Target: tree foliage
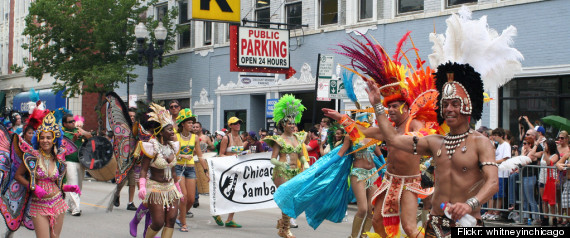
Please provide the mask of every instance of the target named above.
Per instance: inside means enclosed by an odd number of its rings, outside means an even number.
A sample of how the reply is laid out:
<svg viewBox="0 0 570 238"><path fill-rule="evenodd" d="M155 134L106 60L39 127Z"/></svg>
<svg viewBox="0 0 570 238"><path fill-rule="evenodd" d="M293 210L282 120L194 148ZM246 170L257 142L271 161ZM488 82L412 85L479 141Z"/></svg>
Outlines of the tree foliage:
<svg viewBox="0 0 570 238"><path fill-rule="evenodd" d="M159 23L151 16L147 17L146 12L149 6L156 4L156 0L143 1L134 0L37 0L32 2L26 19L25 35L29 36L29 43L22 46L31 53L31 58L26 60L27 67L26 75L33 77L40 81L45 73L52 75L57 80L51 89L55 91L64 90L65 96L72 97L89 92L103 94L113 90L130 79L132 82L137 76L131 73L137 63L136 40L134 34L134 28L140 22L144 22L153 39L153 31ZM168 30L167 39L165 43L165 54L174 48L175 36L179 27L170 20L177 18L177 8L172 8L161 21ZM163 66L175 61L177 57L168 57L163 62Z"/></svg>

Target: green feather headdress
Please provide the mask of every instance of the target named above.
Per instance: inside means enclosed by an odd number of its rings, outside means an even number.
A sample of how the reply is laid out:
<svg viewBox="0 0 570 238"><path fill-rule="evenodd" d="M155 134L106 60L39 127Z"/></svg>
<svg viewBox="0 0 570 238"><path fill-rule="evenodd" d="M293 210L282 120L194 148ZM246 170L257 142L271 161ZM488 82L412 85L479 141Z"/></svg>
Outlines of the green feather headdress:
<svg viewBox="0 0 570 238"><path fill-rule="evenodd" d="M286 94L274 105L273 120L278 125L281 120L289 118L294 119L294 123L298 124L301 121L302 113L307 108L301 104L301 100L297 99L291 94Z"/></svg>

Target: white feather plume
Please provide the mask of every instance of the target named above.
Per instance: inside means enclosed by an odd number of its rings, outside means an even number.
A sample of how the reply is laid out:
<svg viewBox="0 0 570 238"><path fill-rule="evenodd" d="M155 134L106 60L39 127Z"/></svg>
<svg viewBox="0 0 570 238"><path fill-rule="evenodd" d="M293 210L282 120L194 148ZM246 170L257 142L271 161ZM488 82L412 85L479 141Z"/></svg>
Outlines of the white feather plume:
<svg viewBox="0 0 570 238"><path fill-rule="evenodd" d="M525 156L515 156L517 157L513 157L503 162L499 165L499 171L505 171L512 172L514 169L518 168L519 165L526 165L532 162L532 161L529 157Z"/></svg>
<svg viewBox="0 0 570 238"><path fill-rule="evenodd" d="M489 28L486 15L477 20L471 20L471 11L465 5L459 10L459 14L453 14L446 20L447 28L445 35L430 34L430 40L434 44L432 48L433 52L429 57L431 66L435 68L439 65L449 61L470 65L480 74L485 86L485 91L502 86L512 79L516 73L521 71L522 67L520 61L524 59L523 55L516 49L510 46L513 44L513 38L517 33L515 26L509 26L499 35L496 30Z"/></svg>

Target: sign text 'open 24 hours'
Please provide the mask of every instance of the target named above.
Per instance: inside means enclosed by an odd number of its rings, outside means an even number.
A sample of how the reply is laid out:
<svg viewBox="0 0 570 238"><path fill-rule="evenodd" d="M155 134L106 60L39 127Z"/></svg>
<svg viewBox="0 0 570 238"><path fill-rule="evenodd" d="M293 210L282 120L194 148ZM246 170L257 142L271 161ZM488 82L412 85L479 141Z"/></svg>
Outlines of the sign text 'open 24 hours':
<svg viewBox="0 0 570 238"><path fill-rule="evenodd" d="M290 68L289 55L289 31L287 30L266 29L246 27L240 27L238 37L238 66L277 68Z"/></svg>

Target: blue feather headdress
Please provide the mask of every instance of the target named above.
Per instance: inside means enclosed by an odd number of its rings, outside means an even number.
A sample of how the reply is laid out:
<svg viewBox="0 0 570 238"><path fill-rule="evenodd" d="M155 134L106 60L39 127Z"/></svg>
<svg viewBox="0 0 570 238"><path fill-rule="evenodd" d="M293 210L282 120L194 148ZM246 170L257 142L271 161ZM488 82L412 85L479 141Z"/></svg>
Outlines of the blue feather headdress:
<svg viewBox="0 0 570 238"><path fill-rule="evenodd" d="M352 102L357 103L357 97L354 91L353 79L355 76L356 75L352 72L346 69L343 69L342 72L342 78L346 93L348 97Z"/></svg>
<svg viewBox="0 0 570 238"><path fill-rule="evenodd" d="M61 124L62 118L65 114L72 114L70 110L64 107L63 107L55 110L54 115L56 119L56 123Z"/></svg>

